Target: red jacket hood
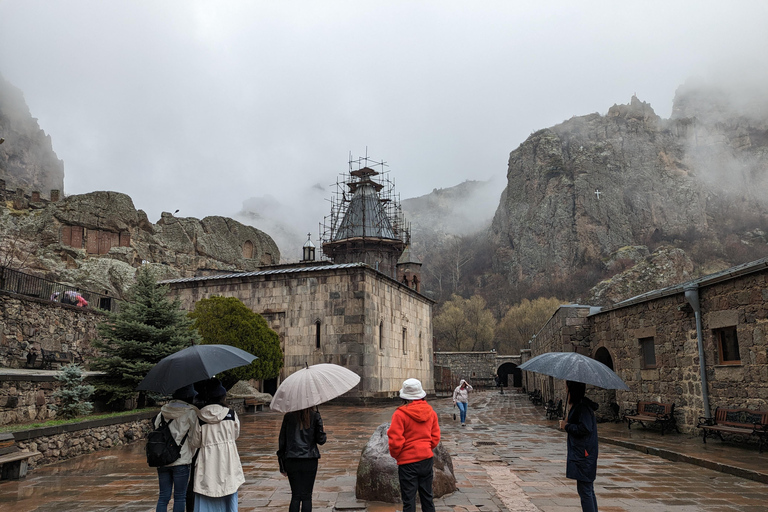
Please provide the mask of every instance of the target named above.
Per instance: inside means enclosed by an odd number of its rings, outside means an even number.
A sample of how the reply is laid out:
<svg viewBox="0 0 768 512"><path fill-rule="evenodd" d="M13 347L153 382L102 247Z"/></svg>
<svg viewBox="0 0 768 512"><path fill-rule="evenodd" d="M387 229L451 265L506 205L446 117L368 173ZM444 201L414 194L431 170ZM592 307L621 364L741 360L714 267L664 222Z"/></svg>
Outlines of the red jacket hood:
<svg viewBox="0 0 768 512"><path fill-rule="evenodd" d="M423 423L428 420L433 412L432 408L428 403L423 400L416 400L400 407L398 409L407 415L415 421Z"/></svg>

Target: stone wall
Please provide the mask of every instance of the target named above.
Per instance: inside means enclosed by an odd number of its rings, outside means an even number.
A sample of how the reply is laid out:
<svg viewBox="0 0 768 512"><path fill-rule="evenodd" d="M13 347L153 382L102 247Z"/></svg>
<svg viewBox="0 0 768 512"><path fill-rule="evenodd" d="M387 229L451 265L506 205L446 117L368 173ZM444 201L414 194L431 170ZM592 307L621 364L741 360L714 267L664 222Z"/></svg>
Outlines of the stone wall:
<svg viewBox="0 0 768 512"><path fill-rule="evenodd" d="M40 348L52 351L71 352L86 360L95 354L90 341L97 337L96 325L104 320L104 314L96 310L71 306L0 291L0 367L13 368L24 368L26 364L26 357L31 348L39 353Z"/></svg>
<svg viewBox="0 0 768 512"><path fill-rule="evenodd" d="M197 301L216 295L237 297L254 312L261 314L279 335L285 358L281 379L302 368L305 364L332 363L344 366L361 376L361 383L345 397L350 398L383 398L395 396L406 378L419 378L429 393L433 391L431 301L408 287L365 265L319 265L304 269L294 267L237 275L169 281L171 294L180 297L183 309L192 310Z"/></svg>
<svg viewBox="0 0 768 512"><path fill-rule="evenodd" d="M152 420L158 411L154 411L134 414L130 416L87 421L54 427L15 432L14 436L17 446L23 451L39 451L42 455L31 458L29 462L31 467L54 463L92 452L124 445L144 438L146 434L152 427Z"/></svg>
<svg viewBox="0 0 768 512"><path fill-rule="evenodd" d="M458 385L461 379L465 379L474 387L478 388L495 386L495 375L498 369L497 354L494 350L487 352L434 352L434 365L449 369L449 379L446 379L446 374L443 375L441 389L451 391Z"/></svg>
<svg viewBox="0 0 768 512"><path fill-rule="evenodd" d="M34 421L43 421L55 418L56 412L50 406L56 404L51 395L61 386L52 376L18 376L0 375L0 425L4 425Z"/></svg>
<svg viewBox="0 0 768 512"><path fill-rule="evenodd" d="M572 350L575 344L584 355L609 357L615 371L630 386L630 391L606 391L590 388L587 394L601 402L616 401L622 410L634 408L638 400L646 400L675 403L676 417L681 430L692 432L699 417L704 415L695 314L685 297L682 287L618 307L590 313L587 307L560 308L538 335L532 346L532 356L545 352ZM698 280L706 372L710 408L713 414L717 406L768 410L768 270L764 266L756 271L726 274L716 278ZM733 328L736 335L740 361L722 361L717 338L718 330ZM527 378L545 392L565 399L565 391L561 381L550 382L549 378L525 372ZM642 343L652 343L656 364L648 364L643 355Z"/></svg>

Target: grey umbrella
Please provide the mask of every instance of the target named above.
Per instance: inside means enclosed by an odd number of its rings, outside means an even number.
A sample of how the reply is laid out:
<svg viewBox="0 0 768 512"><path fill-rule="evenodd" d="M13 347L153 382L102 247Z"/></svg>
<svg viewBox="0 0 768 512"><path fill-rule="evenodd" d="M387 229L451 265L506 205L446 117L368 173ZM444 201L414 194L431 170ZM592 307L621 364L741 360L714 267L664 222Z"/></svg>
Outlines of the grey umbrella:
<svg viewBox="0 0 768 512"><path fill-rule="evenodd" d="M560 379L584 383L607 389L629 390L629 388L617 374L606 365L596 360L574 352L550 352L539 355L520 365L519 369L547 375Z"/></svg>
<svg viewBox="0 0 768 512"><path fill-rule="evenodd" d="M165 394L170 394L181 387L214 377L218 373L234 368L250 364L257 357L241 349L229 345L212 344L208 345L194 345L181 350L162 359L149 371L137 388L139 390L154 391Z"/></svg>

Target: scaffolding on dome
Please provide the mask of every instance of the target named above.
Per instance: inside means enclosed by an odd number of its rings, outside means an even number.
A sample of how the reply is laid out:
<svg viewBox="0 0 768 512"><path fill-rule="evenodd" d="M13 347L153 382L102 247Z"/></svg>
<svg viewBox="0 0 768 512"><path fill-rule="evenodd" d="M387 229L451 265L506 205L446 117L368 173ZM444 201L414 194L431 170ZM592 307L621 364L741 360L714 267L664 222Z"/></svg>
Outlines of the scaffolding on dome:
<svg viewBox="0 0 768 512"><path fill-rule="evenodd" d="M385 241L398 241L405 246L410 243L410 224L406 222L402 209L399 194L394 192L395 185L389 174L386 162L373 160L367 156L354 159L350 156L348 172L339 174L336 183L336 187L330 199L331 205L331 212L329 216L325 216L320 227L320 238L322 245L348 239L375 239Z"/></svg>

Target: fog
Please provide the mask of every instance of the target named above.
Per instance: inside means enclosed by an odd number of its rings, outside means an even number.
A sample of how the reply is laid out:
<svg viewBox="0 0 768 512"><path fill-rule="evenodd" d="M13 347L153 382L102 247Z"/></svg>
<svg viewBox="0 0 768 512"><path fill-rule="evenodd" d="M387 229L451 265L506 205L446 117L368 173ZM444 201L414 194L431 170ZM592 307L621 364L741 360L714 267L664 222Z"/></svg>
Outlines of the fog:
<svg viewBox="0 0 768 512"><path fill-rule="evenodd" d="M23 91L28 105L65 165L65 194L111 189L129 194L154 223L163 211L201 218L208 215L237 216L279 239L276 231L317 234L338 174L347 171L350 155L385 160L401 198L416 197L469 180L491 180L505 177L508 155L531 133L574 116L606 111L613 103L628 103L633 94L650 103L661 117L670 118L675 90L692 75L733 84L762 82L768 65L768 6L765 2L659 1L635 2L460 2L450 1L326 2L77 1L0 1L0 74Z"/></svg>

